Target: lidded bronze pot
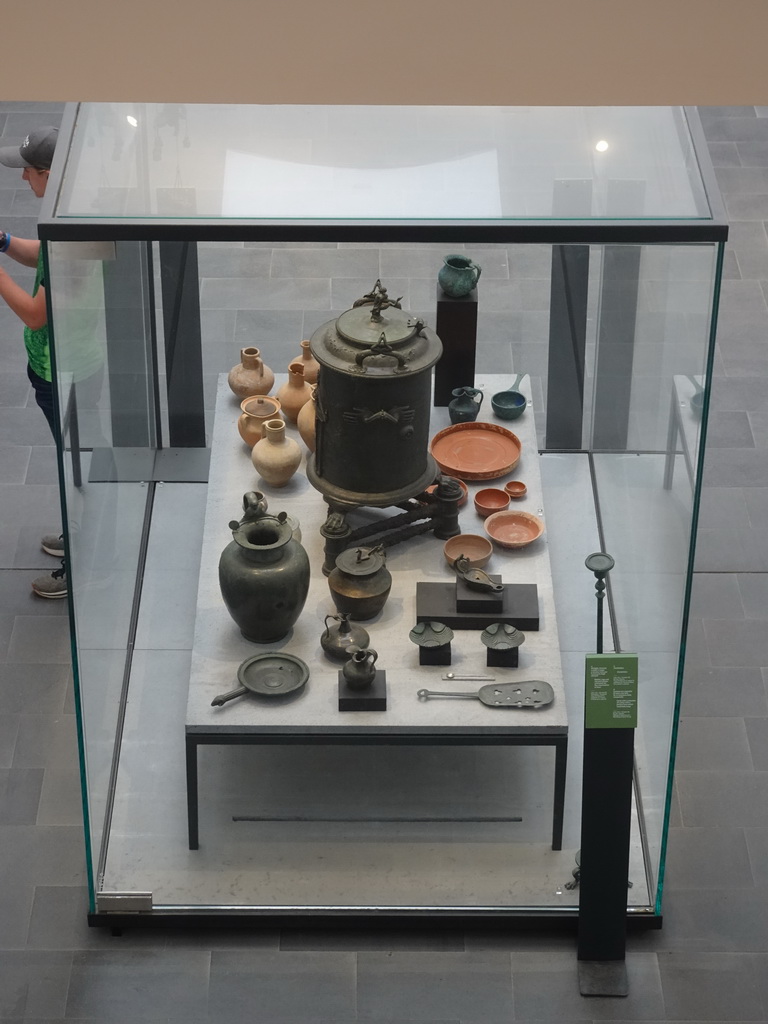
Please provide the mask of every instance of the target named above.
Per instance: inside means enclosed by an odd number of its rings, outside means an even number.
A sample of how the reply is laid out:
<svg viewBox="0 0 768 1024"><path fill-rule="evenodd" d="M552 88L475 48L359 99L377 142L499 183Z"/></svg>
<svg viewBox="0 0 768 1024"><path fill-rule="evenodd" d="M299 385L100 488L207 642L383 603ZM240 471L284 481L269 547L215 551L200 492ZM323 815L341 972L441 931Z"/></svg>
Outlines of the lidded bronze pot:
<svg viewBox="0 0 768 1024"><path fill-rule="evenodd" d="M443 352L439 337L423 321L401 309L400 299L391 299L379 280L371 291L336 319L323 324L310 338L311 351L320 366L316 395L316 449L306 465L309 480L329 501L354 506L366 505L383 508L414 497L435 481L439 470L428 451L432 368Z"/></svg>
<svg viewBox="0 0 768 1024"><path fill-rule="evenodd" d="M385 552L383 546L350 548L345 550L336 558L335 566L327 579L333 601L339 613L347 613L352 620L369 620L382 610L391 590L392 578L386 566Z"/></svg>

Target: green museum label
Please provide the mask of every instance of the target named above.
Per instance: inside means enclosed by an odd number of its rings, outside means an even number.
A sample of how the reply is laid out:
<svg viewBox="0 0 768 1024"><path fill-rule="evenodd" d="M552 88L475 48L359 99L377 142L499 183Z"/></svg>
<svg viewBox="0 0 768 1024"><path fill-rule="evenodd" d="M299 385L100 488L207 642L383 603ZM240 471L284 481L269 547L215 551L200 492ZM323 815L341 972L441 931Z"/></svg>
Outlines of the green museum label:
<svg viewBox="0 0 768 1024"><path fill-rule="evenodd" d="M590 728L636 728L637 721L638 658L636 654L608 654L590 654L586 656L585 715L585 727Z"/></svg>

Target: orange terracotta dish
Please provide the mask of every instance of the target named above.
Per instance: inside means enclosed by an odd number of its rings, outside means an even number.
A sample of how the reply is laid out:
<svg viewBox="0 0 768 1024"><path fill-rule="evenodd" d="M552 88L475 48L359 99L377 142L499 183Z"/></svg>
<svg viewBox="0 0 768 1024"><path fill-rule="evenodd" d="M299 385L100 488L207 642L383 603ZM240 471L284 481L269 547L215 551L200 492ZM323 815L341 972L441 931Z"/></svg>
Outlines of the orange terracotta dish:
<svg viewBox="0 0 768 1024"><path fill-rule="evenodd" d="M495 513L486 519L484 525L486 531L493 541L505 548L520 548L526 546L539 538L544 533L544 524L538 516L522 511L507 510Z"/></svg>
<svg viewBox="0 0 768 1024"><path fill-rule="evenodd" d="M458 423L437 433L430 443L431 453L444 473L466 480L482 480L495 479L509 473L518 463L521 455L522 443L514 433L494 423L480 422Z"/></svg>

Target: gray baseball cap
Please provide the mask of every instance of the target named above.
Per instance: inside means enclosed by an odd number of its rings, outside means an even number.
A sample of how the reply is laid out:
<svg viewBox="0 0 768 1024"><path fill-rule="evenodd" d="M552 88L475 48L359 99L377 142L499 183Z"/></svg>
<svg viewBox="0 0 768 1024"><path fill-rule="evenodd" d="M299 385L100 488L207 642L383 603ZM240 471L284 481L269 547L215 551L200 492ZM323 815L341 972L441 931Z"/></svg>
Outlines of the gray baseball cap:
<svg viewBox="0 0 768 1024"><path fill-rule="evenodd" d="M36 167L42 169L50 169L52 162L58 134L58 128L51 126L45 126L34 130L28 134L20 146L0 147L0 163L6 166L16 168Z"/></svg>

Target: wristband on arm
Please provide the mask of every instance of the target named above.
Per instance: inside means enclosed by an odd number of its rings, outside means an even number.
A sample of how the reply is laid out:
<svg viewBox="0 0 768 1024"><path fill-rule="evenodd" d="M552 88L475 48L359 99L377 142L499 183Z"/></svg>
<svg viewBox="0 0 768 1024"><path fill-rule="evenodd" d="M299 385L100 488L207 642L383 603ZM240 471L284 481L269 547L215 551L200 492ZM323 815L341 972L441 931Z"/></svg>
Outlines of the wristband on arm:
<svg viewBox="0 0 768 1024"><path fill-rule="evenodd" d="M0 252L6 252L10 244L12 237L9 233L5 232L0 232Z"/></svg>

